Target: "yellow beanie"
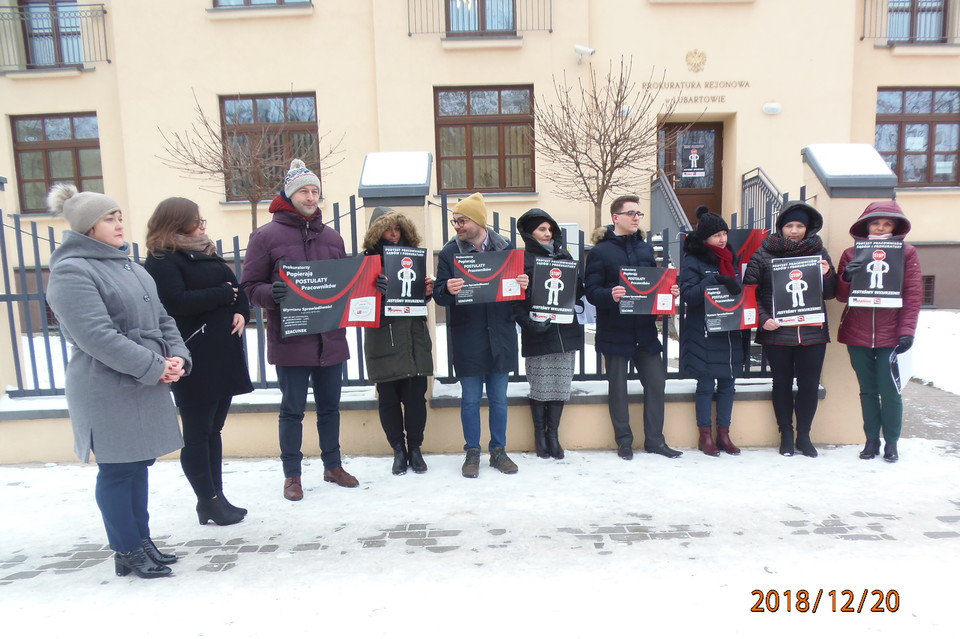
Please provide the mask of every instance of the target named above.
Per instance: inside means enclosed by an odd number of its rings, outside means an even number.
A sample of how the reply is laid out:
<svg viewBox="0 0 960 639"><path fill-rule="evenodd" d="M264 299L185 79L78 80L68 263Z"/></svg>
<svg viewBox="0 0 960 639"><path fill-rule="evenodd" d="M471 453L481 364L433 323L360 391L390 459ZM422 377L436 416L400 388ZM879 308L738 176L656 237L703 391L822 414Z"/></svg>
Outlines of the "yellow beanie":
<svg viewBox="0 0 960 639"><path fill-rule="evenodd" d="M453 209L453 213L459 213L482 227L486 227L487 212L483 197L481 193L475 193L470 196L458 202Z"/></svg>

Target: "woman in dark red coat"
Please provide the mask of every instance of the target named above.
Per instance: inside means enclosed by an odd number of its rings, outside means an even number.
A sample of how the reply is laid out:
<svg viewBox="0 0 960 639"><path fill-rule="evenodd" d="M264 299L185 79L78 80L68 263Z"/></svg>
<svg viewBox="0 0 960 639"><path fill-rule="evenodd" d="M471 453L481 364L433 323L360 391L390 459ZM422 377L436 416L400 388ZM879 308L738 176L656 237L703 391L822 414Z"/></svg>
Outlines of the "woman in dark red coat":
<svg viewBox="0 0 960 639"><path fill-rule="evenodd" d="M912 245L904 243L904 271L901 308L845 307L841 320L837 341L847 345L851 364L858 378L866 444L860 455L860 459L874 459L879 453L881 431L885 442L883 458L889 463L899 460L897 446L902 424L902 399L891 377L889 360L892 352L903 353L912 346L922 299L922 273L917 251ZM911 224L896 201L871 202L851 228L850 233L855 239L902 240L911 231ZM845 250L840 260L837 299L842 302L849 301L852 276L866 265L853 260L855 252L852 247Z"/></svg>

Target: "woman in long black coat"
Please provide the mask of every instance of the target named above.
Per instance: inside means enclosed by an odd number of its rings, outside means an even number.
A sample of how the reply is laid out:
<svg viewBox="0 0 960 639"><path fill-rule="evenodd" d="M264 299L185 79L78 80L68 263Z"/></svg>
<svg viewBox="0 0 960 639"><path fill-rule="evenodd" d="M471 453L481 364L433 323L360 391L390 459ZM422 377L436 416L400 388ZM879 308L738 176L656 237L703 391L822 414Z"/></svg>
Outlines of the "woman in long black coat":
<svg viewBox="0 0 960 639"><path fill-rule="evenodd" d="M576 352L583 347L584 339L583 327L575 318L571 324L558 324L533 320L529 314L532 303L530 288L526 299L516 306L517 323L521 326L521 353L525 359L526 374L530 385L530 401L535 434L535 445L537 457L563 459L564 452L559 442L558 429L565 403L570 399ZM566 260L574 259L564 245L561 229L554 219L543 210L534 207L520 217L517 224L519 233L525 244L524 263L525 273L532 278L537 256ZM578 276L577 287L577 300L583 295L583 281Z"/></svg>
<svg viewBox="0 0 960 639"><path fill-rule="evenodd" d="M721 450L735 456L741 452L731 441L730 434L735 387L735 379L743 368L743 345L740 330L713 332L707 331L704 295L706 287L721 285L732 295L738 295L742 288L737 275L738 266L733 253L727 246L728 226L720 215L710 212L706 206L697 208L698 225L695 231L687 235L683 245L684 252L680 270L680 291L686 310L680 337L680 368L682 376L697 379L695 399L697 426L699 430L699 449L709 456L718 456ZM717 437L714 442L712 413L715 390Z"/></svg>
<svg viewBox="0 0 960 639"><path fill-rule="evenodd" d="M182 468L198 499L197 513L200 524L213 520L217 525L230 525L242 520L247 511L231 505L223 495L222 474L222 430L234 396L252 391L241 335L249 318L249 304L231 268L217 252L214 244L204 232L206 223L200 216L198 205L188 199L173 197L161 202L148 222L147 247L149 251L145 266L156 282L161 302L174 319L193 358L192 374L173 385L173 393L180 411L185 444L180 455Z"/></svg>

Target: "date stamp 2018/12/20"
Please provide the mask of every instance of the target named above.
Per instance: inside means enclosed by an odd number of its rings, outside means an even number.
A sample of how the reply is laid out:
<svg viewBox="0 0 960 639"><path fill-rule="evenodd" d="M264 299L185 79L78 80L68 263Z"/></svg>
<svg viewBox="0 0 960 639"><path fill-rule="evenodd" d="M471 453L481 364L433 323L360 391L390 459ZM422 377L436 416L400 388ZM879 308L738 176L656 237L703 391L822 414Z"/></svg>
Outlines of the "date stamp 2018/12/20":
<svg viewBox="0 0 960 639"><path fill-rule="evenodd" d="M866 589L855 591L847 589L841 590L801 590L753 590L750 594L756 598L750 612L787 612L816 613L820 611L853 613L876 612L896 613L900 606L900 596L897 590Z"/></svg>

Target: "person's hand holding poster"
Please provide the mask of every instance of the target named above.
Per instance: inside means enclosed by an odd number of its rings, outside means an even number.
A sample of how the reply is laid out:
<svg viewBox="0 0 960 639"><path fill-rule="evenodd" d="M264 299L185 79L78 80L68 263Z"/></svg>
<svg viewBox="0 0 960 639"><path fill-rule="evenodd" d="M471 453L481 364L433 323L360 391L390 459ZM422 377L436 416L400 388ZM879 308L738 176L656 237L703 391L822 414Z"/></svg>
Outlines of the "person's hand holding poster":
<svg viewBox="0 0 960 639"><path fill-rule="evenodd" d="M671 290L676 284L678 269L669 268L663 269L652 267L622 267L620 273L620 280L619 285L626 289L626 294L620 299L619 306L620 314L637 314L670 315L676 313L676 299Z"/></svg>
<svg viewBox="0 0 960 639"><path fill-rule="evenodd" d="M774 319L783 326L821 324L826 320L823 296L822 274L819 262L822 258L818 255L786 258L774 258L771 262Z"/></svg>
<svg viewBox="0 0 960 639"><path fill-rule="evenodd" d="M280 277L289 287L290 291L280 304L282 337L304 334L317 334L349 326L378 327L379 323L381 299L375 287L376 279L381 270L380 256L363 256L352 258L306 262L280 262Z"/></svg>
<svg viewBox="0 0 960 639"><path fill-rule="evenodd" d="M902 291L904 271L904 255L903 242L898 240L856 240L854 246L855 252L852 260L847 264L847 268L852 273L851 288L848 302L848 306L857 306L891 308L902 308ZM854 264L858 265L856 271L850 266Z"/></svg>
<svg viewBox="0 0 960 639"><path fill-rule="evenodd" d="M499 251L460 253L454 255L454 264L456 276L465 280L464 286L456 296L456 304L484 303L521 300L525 294L516 279L523 271L523 250L514 249L507 251Z"/></svg>
<svg viewBox="0 0 960 639"><path fill-rule="evenodd" d="M539 321L550 320L555 323L564 324L572 323L575 315L574 309L576 300L578 262L570 260L558 260L542 257L536 257L531 280L529 285L531 293L531 309L529 314L532 319Z"/></svg>
<svg viewBox="0 0 960 639"><path fill-rule="evenodd" d="M387 280L387 289L383 299L385 316L427 316L426 297L426 249L408 247L388 246L383 248L383 270Z"/></svg>
<svg viewBox="0 0 960 639"><path fill-rule="evenodd" d="M704 295L705 315L705 321L708 332L717 332L755 328L758 324L758 317L756 295L756 285L744 286L738 295L731 295L724 285L706 286Z"/></svg>

